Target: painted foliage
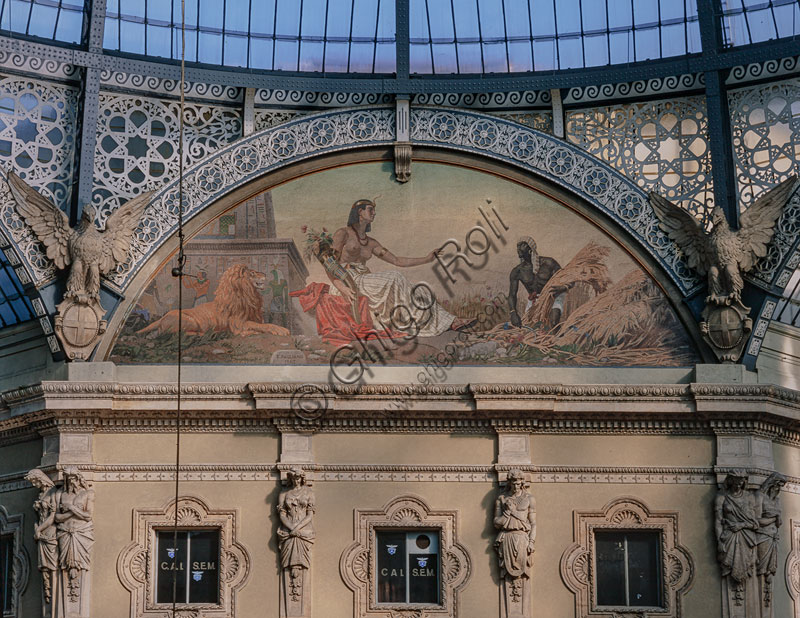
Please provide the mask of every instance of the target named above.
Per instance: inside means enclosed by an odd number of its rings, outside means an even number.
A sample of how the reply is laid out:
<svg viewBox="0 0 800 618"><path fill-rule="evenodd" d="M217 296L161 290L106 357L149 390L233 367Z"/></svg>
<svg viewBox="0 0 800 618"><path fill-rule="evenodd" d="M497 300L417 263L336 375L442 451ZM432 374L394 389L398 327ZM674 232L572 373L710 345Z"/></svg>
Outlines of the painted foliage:
<svg viewBox="0 0 800 618"><path fill-rule="evenodd" d="M209 222L186 246L187 262L183 286L184 361L193 363L322 364L366 353L386 364L443 363L457 365L686 366L698 358L662 291L615 240L566 206L541 193L487 173L442 164L416 163L412 182L401 185L392 180L387 163L364 163L311 174L261 193ZM171 276L174 256L150 281L127 318L109 358L117 363L169 363L175 361L178 315L178 280Z"/></svg>

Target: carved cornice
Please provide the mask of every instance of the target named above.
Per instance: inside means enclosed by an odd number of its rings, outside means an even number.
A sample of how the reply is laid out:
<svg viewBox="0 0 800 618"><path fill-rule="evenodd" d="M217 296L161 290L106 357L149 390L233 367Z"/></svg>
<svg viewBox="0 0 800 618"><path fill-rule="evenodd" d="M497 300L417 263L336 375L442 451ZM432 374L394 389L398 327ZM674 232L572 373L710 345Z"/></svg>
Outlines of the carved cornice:
<svg viewBox="0 0 800 618"><path fill-rule="evenodd" d="M486 384L375 384L357 385L282 383L191 383L181 386L183 409L182 427L189 431L213 432L220 431L271 432L277 431L483 433L522 431L532 433L686 435L749 432L789 444L800 444L800 392L771 385L747 384L642 384L638 385ZM30 439L48 430L123 432L174 431L177 388L174 383L76 382L52 381L3 392L0 413L0 445ZM310 419L299 412L296 399L302 388L320 401L316 416Z"/></svg>
<svg viewBox="0 0 800 618"><path fill-rule="evenodd" d="M658 400L682 398L713 399L734 397L767 399L793 404L800 404L800 391L769 384L588 384L584 385L475 383L469 384L379 384L354 385L319 383L306 385L338 398L383 398L393 396L408 396L464 398L470 396L476 400L555 397L586 400L645 398ZM43 395L129 395L133 396L156 395L176 395L177 389L175 383L145 383L47 381L34 385L2 392L2 401L8 405L31 400ZM271 395L291 397L302 384L294 382L244 383L226 383L205 382L183 384L181 390L183 395L251 395L255 398Z"/></svg>

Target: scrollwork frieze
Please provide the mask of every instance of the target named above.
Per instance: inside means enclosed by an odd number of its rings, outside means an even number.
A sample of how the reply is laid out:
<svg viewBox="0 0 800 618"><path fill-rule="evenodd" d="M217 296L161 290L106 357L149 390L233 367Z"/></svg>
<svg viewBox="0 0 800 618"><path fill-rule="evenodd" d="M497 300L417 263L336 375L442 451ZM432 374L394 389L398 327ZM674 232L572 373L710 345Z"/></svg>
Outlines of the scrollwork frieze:
<svg viewBox="0 0 800 618"><path fill-rule="evenodd" d="M101 85L105 88L140 91L150 96L157 94L178 97L180 93L180 80L131 73L127 73L106 68L101 71ZM235 103L241 103L243 95L243 88L218 84L191 82L186 81L184 85L185 96L190 100L194 99L208 101Z"/></svg>

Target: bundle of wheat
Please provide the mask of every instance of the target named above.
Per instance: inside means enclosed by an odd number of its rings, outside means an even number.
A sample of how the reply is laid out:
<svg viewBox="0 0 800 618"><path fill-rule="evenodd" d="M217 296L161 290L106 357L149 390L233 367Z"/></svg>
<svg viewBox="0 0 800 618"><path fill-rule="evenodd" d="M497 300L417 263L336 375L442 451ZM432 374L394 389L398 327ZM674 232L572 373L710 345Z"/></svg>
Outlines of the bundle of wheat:
<svg viewBox="0 0 800 618"><path fill-rule="evenodd" d="M529 327L538 323L548 325L548 317L557 296L566 290L564 304L561 317L562 321L594 296L605 291L611 282L607 266L604 261L610 252L609 248L599 245L593 241L586 244L565 267L555 273L545 286L535 302L526 313L522 322Z"/></svg>
<svg viewBox="0 0 800 618"><path fill-rule="evenodd" d="M661 350L683 342L673 314L660 291L650 279L640 270L633 270L603 293L586 303L561 323L551 337L553 345L591 345L612 348Z"/></svg>

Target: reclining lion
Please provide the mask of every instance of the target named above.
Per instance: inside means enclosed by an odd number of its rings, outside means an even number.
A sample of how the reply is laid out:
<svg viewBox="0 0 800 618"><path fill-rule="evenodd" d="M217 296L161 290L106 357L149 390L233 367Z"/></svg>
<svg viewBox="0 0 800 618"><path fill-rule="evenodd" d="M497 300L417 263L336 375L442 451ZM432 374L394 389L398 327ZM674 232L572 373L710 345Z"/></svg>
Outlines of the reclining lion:
<svg viewBox="0 0 800 618"><path fill-rule="evenodd" d="M261 293L266 287L266 276L241 264L235 264L224 272L217 287L213 301L203 303L195 307L182 310L183 332L190 335L200 335L210 330L219 332L228 331L237 336L247 336L262 333L285 336L290 334L287 328L263 322L263 297ZM179 310L175 309L168 312L159 319L137 332L137 334L160 333L177 333L178 327Z"/></svg>

